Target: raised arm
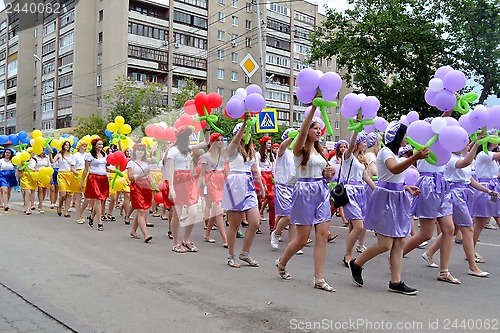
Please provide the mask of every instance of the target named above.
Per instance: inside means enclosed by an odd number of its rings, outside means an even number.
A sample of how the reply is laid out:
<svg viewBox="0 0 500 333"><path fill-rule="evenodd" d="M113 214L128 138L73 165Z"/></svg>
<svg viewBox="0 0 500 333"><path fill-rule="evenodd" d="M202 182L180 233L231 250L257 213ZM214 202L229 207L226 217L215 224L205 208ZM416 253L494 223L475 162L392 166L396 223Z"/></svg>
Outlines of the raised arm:
<svg viewBox="0 0 500 333"><path fill-rule="evenodd" d="M309 132L309 128L311 124L312 118L314 117L314 113L317 107L313 105L310 111L305 118L301 126L298 137L293 149L293 154L296 156L300 156L302 153L302 148L306 142L307 136Z"/></svg>
<svg viewBox="0 0 500 333"><path fill-rule="evenodd" d="M278 150L278 154L277 152L278 157L281 157L291 144L293 141L293 139L292 138L288 138L282 142Z"/></svg>
<svg viewBox="0 0 500 333"><path fill-rule="evenodd" d="M243 125L236 134L233 138L229 144L226 149L228 156L232 156L236 155L237 149L238 146L245 133L246 123L249 117L249 113L245 113L243 124Z"/></svg>
<svg viewBox="0 0 500 333"><path fill-rule="evenodd" d="M349 158L355 149L357 137L358 136L358 132L353 132L352 137L351 135L350 141L348 147L344 153L344 160L350 159Z"/></svg>
<svg viewBox="0 0 500 333"><path fill-rule="evenodd" d="M208 146L210 138L210 129L204 131L204 141L200 143L190 146L190 149L193 151L198 149L202 149Z"/></svg>
<svg viewBox="0 0 500 333"><path fill-rule="evenodd" d="M395 159L394 158L390 158L385 161L385 164L391 173L395 174L399 174L403 172L412 165L418 160L427 158L429 154L429 149L428 147L424 147L423 149L418 151L413 155L409 158L401 162L397 163Z"/></svg>
<svg viewBox="0 0 500 333"><path fill-rule="evenodd" d="M473 161L476 155L476 154L478 147L478 146L476 142L474 142L473 145L465 158L457 161L455 164L455 166L457 169L461 169L466 167L470 165Z"/></svg>

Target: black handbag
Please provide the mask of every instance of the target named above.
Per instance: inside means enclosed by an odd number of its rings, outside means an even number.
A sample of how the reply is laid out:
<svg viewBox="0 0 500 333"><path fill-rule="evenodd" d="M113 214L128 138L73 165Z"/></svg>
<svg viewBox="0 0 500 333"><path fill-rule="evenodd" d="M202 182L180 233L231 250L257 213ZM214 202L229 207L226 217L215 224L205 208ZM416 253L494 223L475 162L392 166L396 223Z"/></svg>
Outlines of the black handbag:
<svg viewBox="0 0 500 333"><path fill-rule="evenodd" d="M348 195L343 184L341 183L340 182L341 171L342 165L342 160L341 162L338 179L337 180L337 184L331 189L330 193L332 200L333 198L335 208L337 208L345 206L349 201ZM351 161L348 173L347 180L349 177L352 166L353 161L354 157Z"/></svg>

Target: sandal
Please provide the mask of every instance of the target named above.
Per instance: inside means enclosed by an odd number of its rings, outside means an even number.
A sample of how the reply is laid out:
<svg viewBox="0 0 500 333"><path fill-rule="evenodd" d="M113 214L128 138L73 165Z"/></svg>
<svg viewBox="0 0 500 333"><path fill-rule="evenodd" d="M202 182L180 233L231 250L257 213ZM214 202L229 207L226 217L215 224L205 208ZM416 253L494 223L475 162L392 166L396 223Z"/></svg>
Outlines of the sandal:
<svg viewBox="0 0 500 333"><path fill-rule="evenodd" d="M427 264L428 267L434 268L438 268L439 266L435 263L433 261L432 262L425 251L422 255L422 257Z"/></svg>
<svg viewBox="0 0 500 333"><path fill-rule="evenodd" d="M339 235L337 234L329 234L327 241L330 243L334 241Z"/></svg>
<svg viewBox="0 0 500 333"><path fill-rule="evenodd" d="M259 227L256 232L256 234L262 234L262 232Z"/></svg>
<svg viewBox="0 0 500 333"><path fill-rule="evenodd" d="M329 292L335 292L335 289L328 284L323 278L320 279L314 278L314 288L323 290Z"/></svg>
<svg viewBox="0 0 500 333"><path fill-rule="evenodd" d="M46 213L45 212L43 209L39 209L39 213L42 214Z"/></svg>
<svg viewBox="0 0 500 333"><path fill-rule="evenodd" d="M244 261L250 266L254 267L258 267L259 265L258 261L254 260L250 255L249 252L244 253L243 251L241 254L240 252L239 259L243 261Z"/></svg>
<svg viewBox="0 0 500 333"><path fill-rule="evenodd" d="M181 244L177 244L173 246L172 251L178 253L186 253L187 251Z"/></svg>
<svg viewBox="0 0 500 333"><path fill-rule="evenodd" d="M83 218L82 216L82 218L78 218L77 221L78 224L83 224L85 222Z"/></svg>
<svg viewBox="0 0 500 333"><path fill-rule="evenodd" d="M99 231L103 231L104 229L103 228L103 224L98 224L97 230Z"/></svg>
<svg viewBox="0 0 500 333"><path fill-rule="evenodd" d="M136 239L141 239L139 238L141 237L136 234L130 233L131 238Z"/></svg>
<svg viewBox="0 0 500 333"><path fill-rule="evenodd" d="M359 253L363 253L366 249L366 247L364 245L360 246L359 245L356 247L356 251Z"/></svg>
<svg viewBox="0 0 500 333"><path fill-rule="evenodd" d="M475 262L478 263L485 263L485 260L477 253L475 253Z"/></svg>
<svg viewBox="0 0 500 333"><path fill-rule="evenodd" d="M130 220L125 219L124 222L125 225L130 225L131 221L130 223Z"/></svg>
<svg viewBox="0 0 500 333"><path fill-rule="evenodd" d="M116 221L116 218L113 216L109 214L107 216L108 221Z"/></svg>
<svg viewBox="0 0 500 333"><path fill-rule="evenodd" d="M108 217L106 215L102 215L104 216L101 216L101 221L108 221Z"/></svg>
<svg viewBox="0 0 500 333"><path fill-rule="evenodd" d="M240 264L236 262L236 259L234 253L233 255L229 255L228 257L228 261L227 262L230 267L236 268L240 268L241 266Z"/></svg>
<svg viewBox="0 0 500 333"><path fill-rule="evenodd" d="M88 215L87 219L90 221L88 223L90 227L93 227L93 220L90 215L89 217Z"/></svg>
<svg viewBox="0 0 500 333"><path fill-rule="evenodd" d="M173 239L172 232L170 231L168 231L167 235L169 239Z"/></svg>
<svg viewBox="0 0 500 333"><path fill-rule="evenodd" d="M291 276L286 269L286 266L282 265L280 261L281 258L277 258L275 262L276 266L278 269L278 273L281 278L286 280L290 280L291 278Z"/></svg>
<svg viewBox="0 0 500 333"><path fill-rule="evenodd" d="M160 217L160 214L158 213L154 213L153 212L152 217Z"/></svg>
<svg viewBox="0 0 500 333"><path fill-rule="evenodd" d="M70 214L65 214L64 217L66 218L70 218Z"/></svg>
<svg viewBox="0 0 500 333"><path fill-rule="evenodd" d="M182 245L183 246L188 250L186 251L193 252L198 252L198 250L196 246L195 246L193 242L184 242L183 240Z"/></svg>
<svg viewBox="0 0 500 333"><path fill-rule="evenodd" d="M438 277L437 276L437 280L444 282L447 282L453 284L461 284L461 282L456 278L452 276L448 269L444 269L446 270L441 270Z"/></svg>

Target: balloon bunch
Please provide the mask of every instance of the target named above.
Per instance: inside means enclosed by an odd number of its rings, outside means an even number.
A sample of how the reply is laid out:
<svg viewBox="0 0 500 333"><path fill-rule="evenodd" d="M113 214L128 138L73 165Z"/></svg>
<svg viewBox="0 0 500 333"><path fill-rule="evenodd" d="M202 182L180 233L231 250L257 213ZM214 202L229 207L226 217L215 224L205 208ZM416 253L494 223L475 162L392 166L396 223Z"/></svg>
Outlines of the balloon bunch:
<svg viewBox="0 0 500 333"><path fill-rule="evenodd" d="M477 94L473 93L468 93L461 97L457 100L456 92L464 88L466 84L466 79L465 74L460 71L456 70L449 66L443 66L438 68L433 78L429 81L429 85L424 97L426 102L431 106L437 107L440 111L444 112L452 110L455 110L463 114L469 112L470 108L469 103L477 99Z"/></svg>
<svg viewBox="0 0 500 333"><path fill-rule="evenodd" d="M252 84L245 89L243 88L238 88L235 93L228 102L224 111L224 113L228 118L237 119L243 117L246 111L253 115L259 114L265 106L265 100L262 94L262 89L258 85ZM257 119L255 117L251 117L247 120L246 127L245 143L248 144L250 137L250 130L256 123Z"/></svg>
<svg viewBox="0 0 500 333"><path fill-rule="evenodd" d="M122 151L118 150L117 151L108 155L107 155L106 159L109 164L115 166L116 169L114 171L115 174L112 180L111 185L112 188L117 190L118 192L119 188L115 188L115 183L118 178L118 177L123 178L124 176L122 172L125 171L127 163L128 163L127 159ZM121 180L119 181L123 184ZM120 186L119 184L118 187Z"/></svg>
<svg viewBox="0 0 500 333"><path fill-rule="evenodd" d="M349 93L344 98L340 110L341 113L344 117L349 119L350 126L348 128L349 131L354 131L359 132L363 131L365 126L374 125L378 110L380 109L380 101L374 96L368 96L361 94ZM380 128L387 127L381 119L378 125ZM357 115L357 121L353 120Z"/></svg>
<svg viewBox="0 0 500 333"><path fill-rule="evenodd" d="M51 178L55 170L51 167L41 167L39 171L32 174L32 178L36 181L40 181L44 184L50 184Z"/></svg>
<svg viewBox="0 0 500 333"><path fill-rule="evenodd" d="M29 161L31 157L30 153L26 152L28 151L23 151L21 152L17 152L15 156L12 157L12 163L15 165L23 165L18 169L21 170L26 170L31 176L31 174L28 168L27 169L27 165L29 165Z"/></svg>
<svg viewBox="0 0 500 333"><path fill-rule="evenodd" d="M132 130L131 126L127 124L125 124L125 119L121 116L116 116L114 120L114 122L111 122L107 124L106 129L111 133L112 133L111 137L114 139L116 144L120 141L125 142L123 141L128 141L126 135L130 134Z"/></svg>
<svg viewBox="0 0 500 333"><path fill-rule="evenodd" d="M169 128L167 124L163 121L159 123L150 124L146 126L145 131L146 135L155 139L159 141L167 141L174 142L175 140L175 128Z"/></svg>
<svg viewBox="0 0 500 333"><path fill-rule="evenodd" d="M364 131L367 133L377 132L378 133L384 133L389 123L388 122L385 118L378 116L373 119L374 120L374 124L372 125L368 125L364 126Z"/></svg>
<svg viewBox="0 0 500 333"><path fill-rule="evenodd" d="M464 128L471 137L472 140L476 140L478 134L482 133L485 136L477 141L477 144L482 145L483 151L487 154L488 152L488 143L492 143L496 144L500 143L500 138L496 135L489 135L487 131L496 128L500 128L500 104L487 109L484 105L479 104L470 112L461 116L458 121L460 125Z"/></svg>
<svg viewBox="0 0 500 333"><path fill-rule="evenodd" d="M314 113L313 117L318 118L319 118L320 127L321 131L321 136L323 136L327 129L327 125L326 124L321 117L322 117L322 113L320 109L316 109ZM310 111L311 113L312 106L308 106L304 112L304 118L305 116L306 118Z"/></svg>
<svg viewBox="0 0 500 333"><path fill-rule="evenodd" d="M222 96L217 93L211 93L207 95L205 92L200 92L195 96L194 100L188 100L184 105L184 110L187 115L194 115L198 114L200 116L195 120L200 123L201 129L205 127L207 122L209 123L211 128L220 133L224 134L222 130L216 126L218 119L217 115L211 115L211 109L220 107L222 104Z"/></svg>
<svg viewBox="0 0 500 333"><path fill-rule="evenodd" d="M413 121L408 127L406 141L413 146L416 151L420 150L424 147L428 147L430 151L429 157L425 160L430 164L441 166L447 163L451 157L451 153L460 151L466 147L469 142L468 132L459 125L458 121L450 117L435 117L430 123L425 121L419 120Z"/></svg>
<svg viewBox="0 0 500 333"><path fill-rule="evenodd" d="M333 135L333 130L330 124L326 109L328 107L336 107L338 103L334 102L337 97L342 85L342 79L337 73L333 72L324 73L319 70L314 70L310 68L305 68L298 73L296 81L298 87L296 93L297 98L303 103L308 104L312 102L314 105L320 108L322 118L325 123L329 135ZM319 92L322 97L316 97Z"/></svg>

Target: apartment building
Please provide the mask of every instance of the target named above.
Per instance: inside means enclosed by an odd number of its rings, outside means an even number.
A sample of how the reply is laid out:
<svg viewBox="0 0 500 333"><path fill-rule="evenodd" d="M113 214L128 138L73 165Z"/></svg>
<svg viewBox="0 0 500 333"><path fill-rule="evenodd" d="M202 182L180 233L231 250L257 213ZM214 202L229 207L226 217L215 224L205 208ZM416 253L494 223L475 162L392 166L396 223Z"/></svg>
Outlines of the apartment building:
<svg viewBox="0 0 500 333"><path fill-rule="evenodd" d="M305 61L310 48L309 34L324 17L318 13L318 7L305 1L265 2L229 0L59 0L61 10L56 13L40 13L34 17L33 27L19 29L19 21L23 22L23 16L7 15L6 11L0 12L0 133L9 133L38 128L48 132L77 125L77 117L85 117L96 112L105 118L104 96L111 91L117 77L127 77L136 80L139 86L157 82L164 85L165 104L169 103L175 90L184 85L187 77L193 79L202 90L221 93L226 103L237 88L253 83L263 86L268 106L277 108L280 123L299 127L306 107L296 100L294 83L297 73L306 66ZM330 117L337 138L346 136L339 130L346 127L337 108ZM253 59L258 68L249 78L240 64L247 57ZM328 71L337 69L334 60L313 63L312 68Z"/></svg>

